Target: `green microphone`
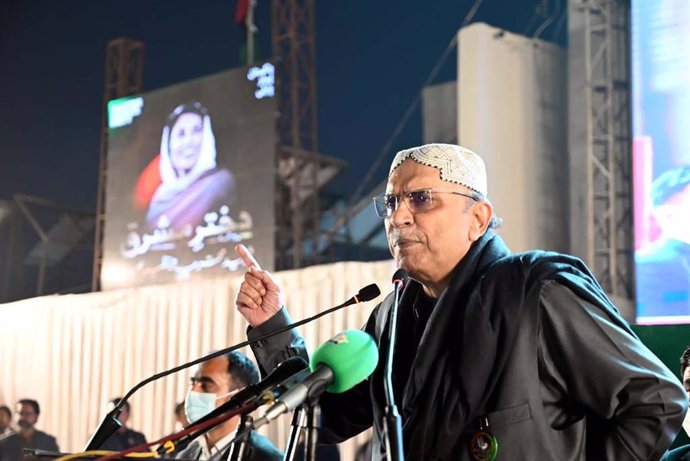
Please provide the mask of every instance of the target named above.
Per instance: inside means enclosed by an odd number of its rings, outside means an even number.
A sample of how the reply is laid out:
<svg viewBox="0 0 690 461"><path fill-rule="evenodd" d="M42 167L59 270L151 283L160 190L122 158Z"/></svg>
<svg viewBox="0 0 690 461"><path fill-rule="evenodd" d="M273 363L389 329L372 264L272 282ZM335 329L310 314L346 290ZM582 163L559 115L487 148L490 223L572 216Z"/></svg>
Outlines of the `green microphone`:
<svg viewBox="0 0 690 461"><path fill-rule="evenodd" d="M378 351L374 339L368 334L356 328L339 333L321 345L315 350L310 359L310 368L312 372L316 372L321 364L332 371L333 380L326 389L329 393L342 393L352 388L372 374L378 362Z"/></svg>
<svg viewBox="0 0 690 461"><path fill-rule="evenodd" d="M287 391L267 410L263 416L254 422L255 429L275 419L282 414L292 411L303 403L314 404L323 392L342 393L354 387L372 374L378 363L378 351L374 339L368 334L360 330L352 329L340 333L318 347L311 357L310 364L311 373L305 378Z"/></svg>

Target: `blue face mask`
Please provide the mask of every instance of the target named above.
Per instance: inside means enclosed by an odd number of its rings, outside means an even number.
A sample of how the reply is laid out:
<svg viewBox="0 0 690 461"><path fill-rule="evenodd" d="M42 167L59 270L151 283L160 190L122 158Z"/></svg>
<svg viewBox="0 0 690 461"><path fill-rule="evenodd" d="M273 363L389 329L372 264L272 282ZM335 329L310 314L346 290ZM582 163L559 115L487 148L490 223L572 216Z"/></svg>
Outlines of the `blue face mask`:
<svg viewBox="0 0 690 461"><path fill-rule="evenodd" d="M213 393L206 393L190 390L187 395L185 401L185 413L189 422L194 423L212 411L216 408L216 400L223 398L237 392L233 391L219 396Z"/></svg>

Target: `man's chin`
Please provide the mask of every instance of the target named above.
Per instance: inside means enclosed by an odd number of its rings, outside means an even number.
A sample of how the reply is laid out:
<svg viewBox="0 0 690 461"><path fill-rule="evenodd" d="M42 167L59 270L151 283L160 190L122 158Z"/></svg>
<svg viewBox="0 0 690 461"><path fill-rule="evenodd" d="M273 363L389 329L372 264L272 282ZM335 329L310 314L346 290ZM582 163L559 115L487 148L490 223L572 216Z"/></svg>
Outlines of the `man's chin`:
<svg viewBox="0 0 690 461"><path fill-rule="evenodd" d="M410 255L402 256L399 253L396 258L397 266L401 269L407 272L409 276L416 279L415 274L419 274L420 270L420 265L417 257L409 256Z"/></svg>

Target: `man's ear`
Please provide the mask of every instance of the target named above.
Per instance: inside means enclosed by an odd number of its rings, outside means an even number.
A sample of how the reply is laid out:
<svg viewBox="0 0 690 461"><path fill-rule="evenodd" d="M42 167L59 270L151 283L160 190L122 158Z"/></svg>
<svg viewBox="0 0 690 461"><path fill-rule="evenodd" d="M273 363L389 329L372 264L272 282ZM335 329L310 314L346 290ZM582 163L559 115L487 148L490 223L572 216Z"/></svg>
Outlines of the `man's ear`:
<svg viewBox="0 0 690 461"><path fill-rule="evenodd" d="M478 201L471 209L473 219L471 225L470 223L469 236L471 241L477 241L485 233L489 226L493 212L493 207L488 201Z"/></svg>

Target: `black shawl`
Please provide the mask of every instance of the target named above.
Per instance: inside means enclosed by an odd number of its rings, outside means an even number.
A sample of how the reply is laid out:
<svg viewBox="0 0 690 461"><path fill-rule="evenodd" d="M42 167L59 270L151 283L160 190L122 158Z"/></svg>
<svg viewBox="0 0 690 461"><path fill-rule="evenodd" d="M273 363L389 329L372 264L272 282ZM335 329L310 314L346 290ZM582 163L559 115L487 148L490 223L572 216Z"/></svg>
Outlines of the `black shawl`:
<svg viewBox="0 0 690 461"><path fill-rule="evenodd" d="M422 286L412 280L402 295L395 361L394 388L397 402L402 403L404 448L407 458L430 460L456 459L460 450L466 450L466 435L478 428L476 423L501 376L501 372L509 359L524 309L539 307L524 304L531 290L539 289L545 280L554 280L574 291L579 297L600 307L613 320L620 324L620 317L587 267L577 258L551 252L535 251L511 256L502 239L489 231L474 245L454 270L448 287L439 299L427 324L417 349L409 341L409 329L414 302ZM382 337L387 337L387 327Z"/></svg>

